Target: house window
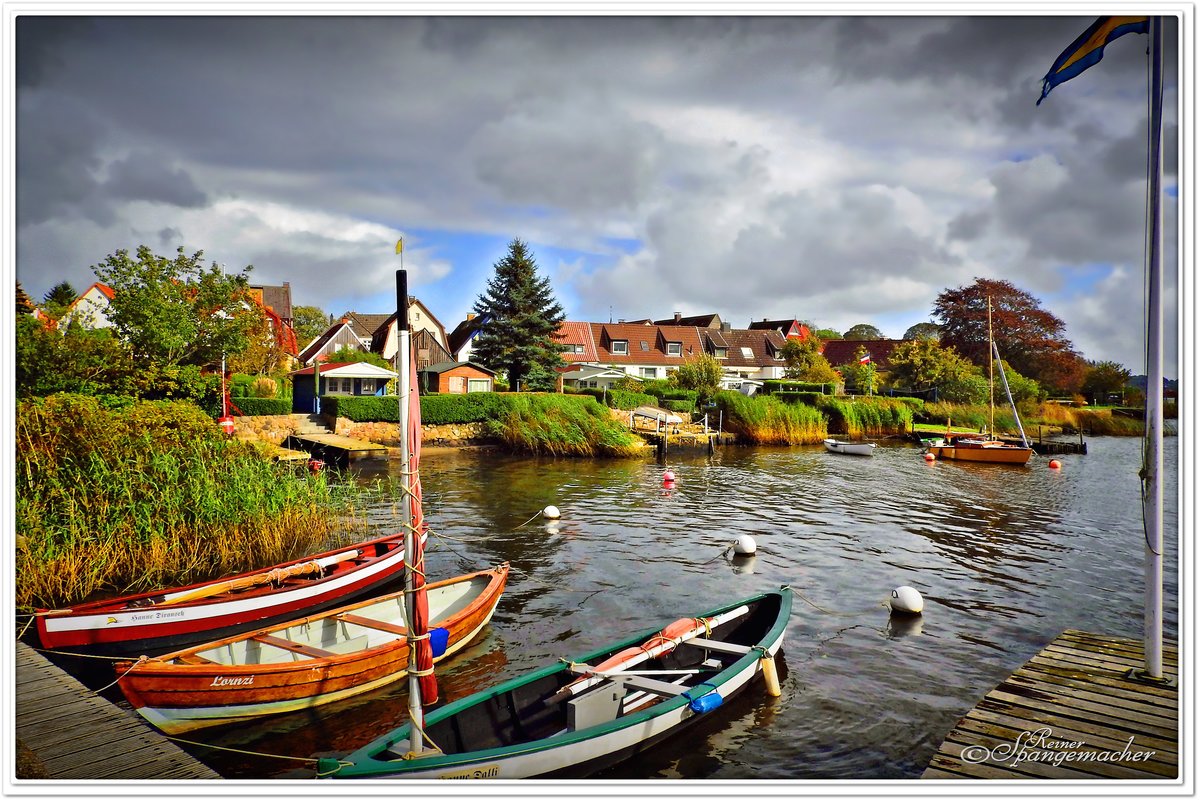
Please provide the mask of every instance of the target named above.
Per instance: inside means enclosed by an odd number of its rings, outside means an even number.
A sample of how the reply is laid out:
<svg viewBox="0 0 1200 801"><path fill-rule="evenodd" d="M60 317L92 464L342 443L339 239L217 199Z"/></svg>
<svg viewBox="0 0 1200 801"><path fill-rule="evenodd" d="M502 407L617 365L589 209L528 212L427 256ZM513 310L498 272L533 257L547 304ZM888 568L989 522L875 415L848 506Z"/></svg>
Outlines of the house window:
<svg viewBox="0 0 1200 801"><path fill-rule="evenodd" d="M610 349L613 354L628 354L628 340L612 340Z"/></svg>
<svg viewBox="0 0 1200 801"><path fill-rule="evenodd" d="M666 351L668 356L680 356L682 352L682 346L680 342L668 342Z"/></svg>
<svg viewBox="0 0 1200 801"><path fill-rule="evenodd" d="M364 395L374 395L377 389L377 379L360 379L360 389L359 394Z"/></svg>
<svg viewBox="0 0 1200 801"><path fill-rule="evenodd" d="M657 367L642 367L640 371L641 378L650 378L652 379L657 377Z"/></svg>
<svg viewBox="0 0 1200 801"><path fill-rule="evenodd" d="M722 359L727 358L727 349L723 347L714 347L714 354L715 358Z"/></svg>
<svg viewBox="0 0 1200 801"><path fill-rule="evenodd" d="M326 394L343 394L347 395L352 394L353 390L352 385L352 378L325 378L325 386Z"/></svg>
<svg viewBox="0 0 1200 801"><path fill-rule="evenodd" d="M466 394L466 379L461 376L450 376L448 380L448 394Z"/></svg>
<svg viewBox="0 0 1200 801"><path fill-rule="evenodd" d="M740 349L743 358L748 359L753 359L754 355L752 349L748 347L741 347Z"/></svg>
<svg viewBox="0 0 1200 801"><path fill-rule="evenodd" d="M490 390L490 380L485 378L483 379L470 378L467 383L467 393L480 392L486 392Z"/></svg>

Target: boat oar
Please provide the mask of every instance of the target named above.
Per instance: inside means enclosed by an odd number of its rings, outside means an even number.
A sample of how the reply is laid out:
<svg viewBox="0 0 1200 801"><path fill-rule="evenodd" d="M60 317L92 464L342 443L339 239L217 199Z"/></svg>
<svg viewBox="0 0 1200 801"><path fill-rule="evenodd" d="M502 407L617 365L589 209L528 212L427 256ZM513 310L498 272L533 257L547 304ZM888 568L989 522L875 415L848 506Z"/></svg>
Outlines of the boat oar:
<svg viewBox="0 0 1200 801"><path fill-rule="evenodd" d="M341 554L337 554L323 559L313 560L248 576L238 578L168 595L159 604L164 605L188 602L226 592L241 590L274 581L281 581L289 577L321 572L327 567L359 557L361 552L356 549Z"/></svg>
<svg viewBox="0 0 1200 801"><path fill-rule="evenodd" d="M624 670L668 652L686 641L697 638L716 627L749 613L749 607L744 605L724 613L708 618L700 618L698 625L687 631L670 638L663 637L661 633L653 636L649 642L656 642L652 646L644 645L640 648L630 650L629 656L619 664L609 666L602 672L598 672L569 684L549 699L550 703L557 703L580 693L608 679L607 671L617 671Z"/></svg>

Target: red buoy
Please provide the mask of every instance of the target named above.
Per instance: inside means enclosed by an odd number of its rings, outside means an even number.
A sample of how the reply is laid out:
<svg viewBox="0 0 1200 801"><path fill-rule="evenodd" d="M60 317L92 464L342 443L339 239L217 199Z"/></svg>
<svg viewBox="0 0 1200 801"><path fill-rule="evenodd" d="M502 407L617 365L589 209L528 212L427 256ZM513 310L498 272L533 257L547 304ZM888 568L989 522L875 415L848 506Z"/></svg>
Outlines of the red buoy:
<svg viewBox="0 0 1200 801"><path fill-rule="evenodd" d="M224 431L228 435L232 435L235 426L233 418L230 416L223 416L217 420L218 424Z"/></svg>
<svg viewBox="0 0 1200 801"><path fill-rule="evenodd" d="M1061 468L1061 463L1055 459L1051 459L1048 466L1052 469L1057 469Z"/></svg>
<svg viewBox="0 0 1200 801"><path fill-rule="evenodd" d="M924 453L924 460L931 463L934 462L936 457L931 453Z"/></svg>

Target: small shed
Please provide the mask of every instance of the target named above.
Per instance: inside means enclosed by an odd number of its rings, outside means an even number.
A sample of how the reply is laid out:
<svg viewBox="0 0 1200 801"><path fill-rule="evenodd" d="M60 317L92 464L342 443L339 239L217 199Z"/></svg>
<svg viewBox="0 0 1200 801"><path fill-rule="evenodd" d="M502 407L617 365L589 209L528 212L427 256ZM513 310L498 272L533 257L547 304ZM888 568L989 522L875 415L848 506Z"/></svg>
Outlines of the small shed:
<svg viewBox="0 0 1200 801"><path fill-rule="evenodd" d="M293 385L293 413L320 413L319 398L326 395L352 396L383 395L389 382L397 377L396 372L365 362L352 363L318 363L313 366L292 373Z"/></svg>
<svg viewBox="0 0 1200 801"><path fill-rule="evenodd" d="M418 371L418 386L422 392L446 394L463 394L475 392L490 392L494 390L495 371L474 362L451 362L447 361L431 365Z"/></svg>

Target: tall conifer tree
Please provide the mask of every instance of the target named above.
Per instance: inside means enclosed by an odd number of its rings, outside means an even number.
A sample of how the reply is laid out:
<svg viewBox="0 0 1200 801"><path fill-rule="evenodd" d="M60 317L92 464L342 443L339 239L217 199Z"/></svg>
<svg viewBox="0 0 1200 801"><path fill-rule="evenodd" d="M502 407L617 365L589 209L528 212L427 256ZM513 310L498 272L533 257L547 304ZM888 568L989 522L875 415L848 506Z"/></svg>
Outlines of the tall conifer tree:
<svg viewBox="0 0 1200 801"><path fill-rule="evenodd" d="M537 275L537 266L525 243L518 238L509 243L508 254L494 265L496 275L488 281L486 292L479 297L472 310L485 319L473 349L473 357L491 369L506 373L510 388L523 391L554 390L556 383L555 367L563 365L560 346L554 337L564 319L564 310L555 298L549 280Z"/></svg>

